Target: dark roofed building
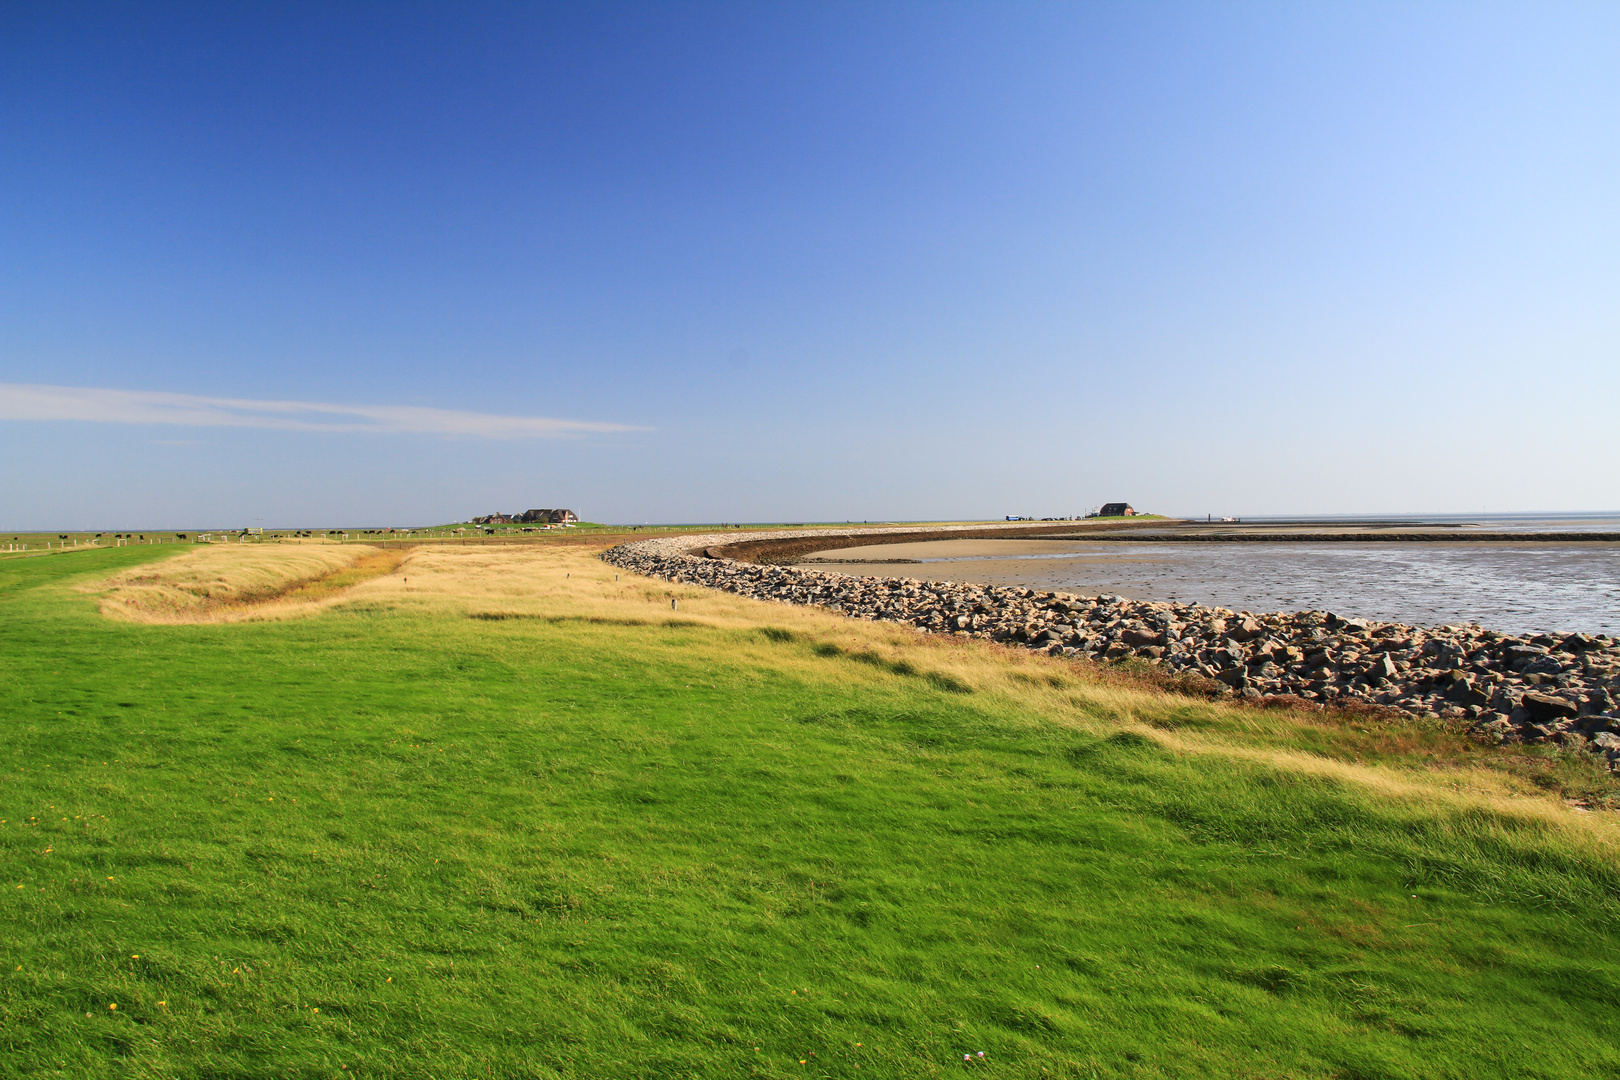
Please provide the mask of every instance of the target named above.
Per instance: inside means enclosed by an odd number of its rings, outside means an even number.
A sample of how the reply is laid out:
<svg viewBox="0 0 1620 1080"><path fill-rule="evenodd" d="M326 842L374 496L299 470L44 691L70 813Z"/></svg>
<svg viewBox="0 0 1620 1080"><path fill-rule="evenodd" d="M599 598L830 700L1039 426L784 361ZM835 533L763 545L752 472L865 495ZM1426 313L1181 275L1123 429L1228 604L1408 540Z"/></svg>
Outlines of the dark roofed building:
<svg viewBox="0 0 1620 1080"><path fill-rule="evenodd" d="M470 523L480 525L526 523L566 525L577 523L580 518L570 509L531 509L520 514L510 515L499 513L470 519Z"/></svg>
<svg viewBox="0 0 1620 1080"><path fill-rule="evenodd" d="M1101 517L1122 516L1133 516L1137 513L1129 504L1122 502L1105 503L1097 515Z"/></svg>
<svg viewBox="0 0 1620 1080"><path fill-rule="evenodd" d="M531 509L518 516L516 520L526 523L564 524L576 523L579 519L576 514L568 509Z"/></svg>

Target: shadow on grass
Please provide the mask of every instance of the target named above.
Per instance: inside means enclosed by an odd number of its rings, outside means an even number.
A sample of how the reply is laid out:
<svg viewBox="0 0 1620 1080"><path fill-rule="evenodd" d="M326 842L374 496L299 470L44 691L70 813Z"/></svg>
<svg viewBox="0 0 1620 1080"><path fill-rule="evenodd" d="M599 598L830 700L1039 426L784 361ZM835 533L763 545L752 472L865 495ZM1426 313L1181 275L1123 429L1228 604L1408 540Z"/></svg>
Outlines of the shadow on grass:
<svg viewBox="0 0 1620 1080"><path fill-rule="evenodd" d="M707 624L695 620L679 619L668 619L656 620L631 617L571 616L516 612L474 612L467 614L467 618L480 621L497 622L515 621L536 622L555 625L564 624L582 624L627 627L705 628Z"/></svg>
<svg viewBox="0 0 1620 1080"><path fill-rule="evenodd" d="M897 676L920 679L939 691L957 694L969 694L973 692L972 687L958 679L944 673L923 671L904 660L890 660L870 650L849 651L831 643L819 642L811 645L811 651L817 655L826 658L844 658L867 665Z"/></svg>

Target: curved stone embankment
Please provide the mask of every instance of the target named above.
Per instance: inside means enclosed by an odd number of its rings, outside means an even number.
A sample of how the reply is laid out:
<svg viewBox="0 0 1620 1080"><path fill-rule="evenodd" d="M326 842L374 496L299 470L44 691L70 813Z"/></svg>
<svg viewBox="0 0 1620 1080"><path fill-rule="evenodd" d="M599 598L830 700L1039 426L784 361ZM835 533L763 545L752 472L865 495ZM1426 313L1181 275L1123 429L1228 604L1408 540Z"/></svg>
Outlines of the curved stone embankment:
<svg viewBox="0 0 1620 1080"><path fill-rule="evenodd" d="M820 606L850 617L898 622L926 632L984 638L1056 655L1106 660L1134 657L1151 661L1172 674L1204 676L1228 694L1257 698L1290 694L1321 704L1374 704L1414 715L1469 721L1476 732L1498 740L1589 747L1620 769L1620 642L1603 635L1510 635L1471 625L1430 628L1343 618L1327 612L1253 614L1194 604L1129 600L1118 596L1086 597L1021 588L903 579L881 579L692 555L733 544L738 535L664 537L621 545L602 554L605 562L649 576L719 589L759 599ZM750 534L750 543L806 533Z"/></svg>

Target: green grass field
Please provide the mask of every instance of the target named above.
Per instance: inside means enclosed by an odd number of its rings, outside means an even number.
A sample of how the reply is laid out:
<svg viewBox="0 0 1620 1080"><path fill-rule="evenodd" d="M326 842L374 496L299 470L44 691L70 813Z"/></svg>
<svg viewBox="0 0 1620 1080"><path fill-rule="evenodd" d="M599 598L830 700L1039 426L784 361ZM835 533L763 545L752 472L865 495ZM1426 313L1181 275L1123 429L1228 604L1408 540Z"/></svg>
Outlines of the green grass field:
<svg viewBox="0 0 1620 1080"><path fill-rule="evenodd" d="M909 642L904 631L626 578L580 551L521 551L407 565L408 583L360 586L352 602L308 619L158 627L105 620L77 585L174 551L133 547L0 561L0 1075L96 1077L928 1077L960 1072L1007 1077L1584 1077L1620 1074L1620 883L1612 812L1579 813L1538 792L1554 782L1440 731L1334 727L1095 683L1050 661L955 642ZM530 585L499 578L500 559L527 560ZM1563 775L1601 794L1608 781L1562 762Z"/></svg>

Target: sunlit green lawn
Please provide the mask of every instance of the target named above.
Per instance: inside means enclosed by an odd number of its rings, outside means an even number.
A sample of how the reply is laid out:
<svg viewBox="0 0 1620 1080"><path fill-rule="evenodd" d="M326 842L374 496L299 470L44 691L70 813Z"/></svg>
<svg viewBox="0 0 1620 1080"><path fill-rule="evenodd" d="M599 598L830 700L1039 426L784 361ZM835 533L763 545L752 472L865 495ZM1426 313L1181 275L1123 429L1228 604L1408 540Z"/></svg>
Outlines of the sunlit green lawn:
<svg viewBox="0 0 1620 1080"><path fill-rule="evenodd" d="M1526 819L1461 810L1423 815L1351 783L1168 751L1137 734L1054 724L996 700L862 667L830 654L817 675L801 637L743 629L467 617L360 607L282 623L162 627L104 621L71 583L171 551L128 548L0 563L0 1075L93 1077L915 1077L965 1070L1006 1077L1586 1077L1619 1073L1620 964L1615 867Z"/></svg>

